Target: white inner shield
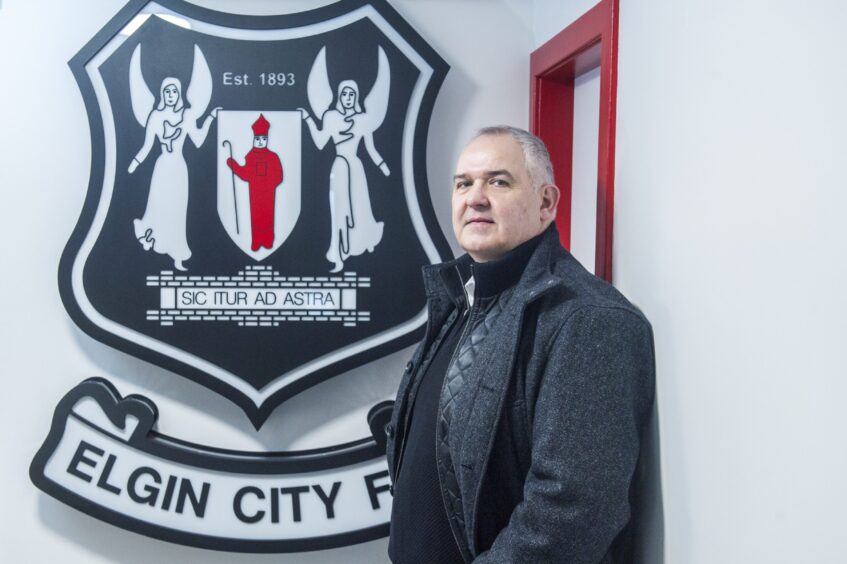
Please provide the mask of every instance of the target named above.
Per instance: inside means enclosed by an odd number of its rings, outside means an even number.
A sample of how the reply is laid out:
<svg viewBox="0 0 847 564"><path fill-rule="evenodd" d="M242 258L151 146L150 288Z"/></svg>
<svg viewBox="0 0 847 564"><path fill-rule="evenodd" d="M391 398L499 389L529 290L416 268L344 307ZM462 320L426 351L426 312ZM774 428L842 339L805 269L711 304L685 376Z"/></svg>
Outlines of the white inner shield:
<svg viewBox="0 0 847 564"><path fill-rule="evenodd" d="M218 113L217 174L217 206L219 217L229 236L241 250L257 261L261 261L279 248L291 233L298 219L301 208L301 113L294 111L224 111ZM260 248L256 251L252 250L250 199L248 183L234 174L226 164L230 154L229 146L223 143L229 141L232 148L232 156L239 164L244 165L246 156L253 147L253 133L251 127L261 113L270 124L267 148L279 157L283 171L283 181L276 189L274 220L274 240L272 249ZM236 225L236 209L238 221Z"/></svg>

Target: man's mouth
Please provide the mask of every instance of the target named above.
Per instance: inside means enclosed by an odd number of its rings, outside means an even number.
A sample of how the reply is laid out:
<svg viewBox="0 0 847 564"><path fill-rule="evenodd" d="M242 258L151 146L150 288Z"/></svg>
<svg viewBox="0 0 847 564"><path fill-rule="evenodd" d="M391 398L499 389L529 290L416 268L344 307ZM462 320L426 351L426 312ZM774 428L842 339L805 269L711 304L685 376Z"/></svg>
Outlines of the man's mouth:
<svg viewBox="0 0 847 564"><path fill-rule="evenodd" d="M465 224L467 225L482 224L493 224L494 222L493 220L484 218L472 218L467 220Z"/></svg>

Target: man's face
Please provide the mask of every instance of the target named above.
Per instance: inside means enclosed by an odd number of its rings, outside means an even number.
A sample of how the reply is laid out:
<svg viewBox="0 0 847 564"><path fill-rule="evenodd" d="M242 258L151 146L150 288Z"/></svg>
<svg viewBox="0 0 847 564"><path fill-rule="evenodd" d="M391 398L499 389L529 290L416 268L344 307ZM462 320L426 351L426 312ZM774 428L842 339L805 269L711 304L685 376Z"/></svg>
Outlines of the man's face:
<svg viewBox="0 0 847 564"><path fill-rule="evenodd" d="M263 148L267 147L268 137L266 136L254 136L254 139L253 146L257 148Z"/></svg>
<svg viewBox="0 0 847 564"><path fill-rule="evenodd" d="M452 219L455 236L461 247L477 262L496 260L512 249L542 232L554 216L558 193L557 189L549 185L539 191L533 188L520 144L509 135L485 135L473 140L460 155L455 172L452 200ZM550 189L556 192L550 201Z"/></svg>

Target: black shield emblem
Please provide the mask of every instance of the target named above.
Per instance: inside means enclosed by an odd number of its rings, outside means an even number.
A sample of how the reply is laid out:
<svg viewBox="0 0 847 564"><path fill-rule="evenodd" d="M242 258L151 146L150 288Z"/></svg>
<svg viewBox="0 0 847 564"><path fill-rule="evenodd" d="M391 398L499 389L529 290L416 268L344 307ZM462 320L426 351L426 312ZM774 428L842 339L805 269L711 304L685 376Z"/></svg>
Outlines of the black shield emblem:
<svg viewBox="0 0 847 564"><path fill-rule="evenodd" d="M422 334L426 316L421 267L451 255L432 211L426 174L426 138L433 101L449 67L384 0L353 0L290 16L244 17L214 12L172 0L158 2L170 13L145 16L146 2L131 3L74 58L71 65L86 102L92 137L91 177L84 208L60 263L59 280L64 305L78 326L102 342L176 372L222 394L240 406L257 428L282 401L314 384L415 342Z"/></svg>

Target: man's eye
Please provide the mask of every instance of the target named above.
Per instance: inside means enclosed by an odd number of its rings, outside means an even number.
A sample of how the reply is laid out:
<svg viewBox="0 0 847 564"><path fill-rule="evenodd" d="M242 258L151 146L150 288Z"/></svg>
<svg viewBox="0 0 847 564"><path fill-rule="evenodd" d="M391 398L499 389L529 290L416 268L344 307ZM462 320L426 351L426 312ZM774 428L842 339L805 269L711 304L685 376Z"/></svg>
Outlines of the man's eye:
<svg viewBox="0 0 847 564"><path fill-rule="evenodd" d="M490 180L490 184L494 186L501 187L508 187L509 185L508 181L504 179L500 178L494 178Z"/></svg>
<svg viewBox="0 0 847 564"><path fill-rule="evenodd" d="M455 189L458 190L465 188L466 188L471 184L467 181L457 181L455 184Z"/></svg>

